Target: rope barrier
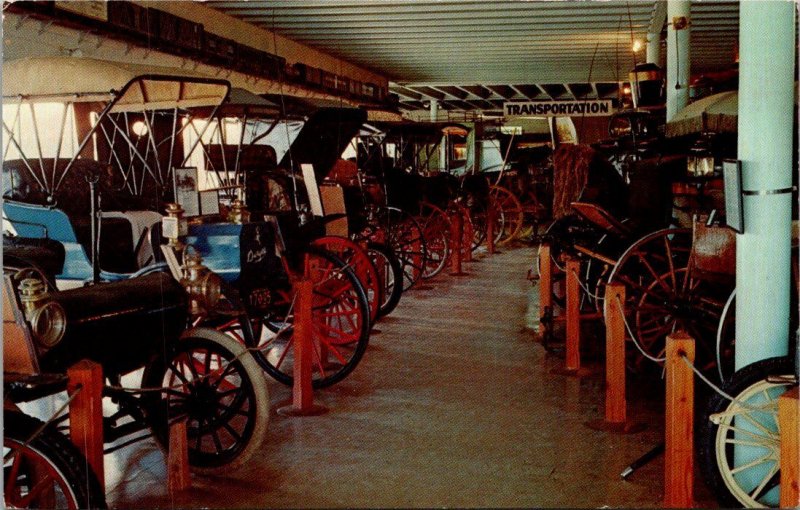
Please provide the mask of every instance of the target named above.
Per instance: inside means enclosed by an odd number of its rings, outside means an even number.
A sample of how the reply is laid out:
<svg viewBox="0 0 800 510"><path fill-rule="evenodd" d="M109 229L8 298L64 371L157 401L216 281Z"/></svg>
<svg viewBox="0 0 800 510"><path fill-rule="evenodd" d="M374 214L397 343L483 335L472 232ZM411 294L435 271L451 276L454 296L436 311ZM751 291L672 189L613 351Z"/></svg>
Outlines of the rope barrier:
<svg viewBox="0 0 800 510"><path fill-rule="evenodd" d="M618 295L616 300L626 329L635 346L644 357L656 363L662 363L666 361L666 357L658 358L655 357L646 352L642 347L633 332L628 322L624 312L624 307Z"/></svg>
<svg viewBox="0 0 800 510"><path fill-rule="evenodd" d="M595 300L602 301L605 299L597 295L590 290L582 281L578 273L573 270L572 272L575 276L577 280L580 287L582 288L586 295Z"/></svg>
<svg viewBox="0 0 800 510"><path fill-rule="evenodd" d="M9 460L13 456L19 453L22 449L26 448L55 420L63 413L75 397L79 394L83 387L79 385L76 389L59 408L55 412L49 419L42 423L20 447L22 448L10 450L4 457L4 462Z"/></svg>
<svg viewBox="0 0 800 510"><path fill-rule="evenodd" d="M736 404L741 408L756 412L762 412L767 411L776 406L776 402L769 403L762 406L754 406L747 404L727 393L715 384L709 379L684 355L681 355L683 360L701 380L707 384L711 389L724 398Z"/></svg>

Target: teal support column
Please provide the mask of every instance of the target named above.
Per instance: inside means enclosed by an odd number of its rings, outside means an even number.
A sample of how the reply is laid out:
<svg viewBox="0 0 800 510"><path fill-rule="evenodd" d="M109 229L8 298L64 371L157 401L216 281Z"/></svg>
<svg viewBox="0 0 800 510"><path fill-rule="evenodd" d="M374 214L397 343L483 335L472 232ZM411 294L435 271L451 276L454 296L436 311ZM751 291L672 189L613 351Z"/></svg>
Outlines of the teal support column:
<svg viewBox="0 0 800 510"><path fill-rule="evenodd" d="M667 0L667 48L666 119L668 123L675 114L688 104L689 97L690 53L689 39L690 35L690 0Z"/></svg>
<svg viewBox="0 0 800 510"><path fill-rule="evenodd" d="M660 66L660 33L647 33L646 56L646 63L653 63Z"/></svg>
<svg viewBox="0 0 800 510"><path fill-rule="evenodd" d="M430 118L431 122L436 122L438 119L438 101L434 99L433 98L430 102Z"/></svg>
<svg viewBox="0 0 800 510"><path fill-rule="evenodd" d="M736 340L735 365L737 369L764 358L788 354L791 229L792 144L793 132L795 41L795 3L783 0L753 1L745 0L740 3L738 158L742 162L744 198L744 234L737 236L736 287Z"/></svg>

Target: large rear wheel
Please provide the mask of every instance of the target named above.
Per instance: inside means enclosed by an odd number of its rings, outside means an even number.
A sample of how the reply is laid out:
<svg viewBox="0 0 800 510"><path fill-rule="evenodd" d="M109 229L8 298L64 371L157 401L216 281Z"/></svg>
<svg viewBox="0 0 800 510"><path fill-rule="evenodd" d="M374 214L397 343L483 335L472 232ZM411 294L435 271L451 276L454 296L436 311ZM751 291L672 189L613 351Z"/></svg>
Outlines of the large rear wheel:
<svg viewBox="0 0 800 510"><path fill-rule="evenodd" d="M62 434L50 427L42 428L43 422L17 411L5 410L3 418L3 462L4 470L3 491L5 508L57 509L64 508L73 510L82 509L106 508L105 495L96 476L79 450Z"/></svg>
<svg viewBox="0 0 800 510"><path fill-rule="evenodd" d="M186 331L171 349L166 361L155 361L146 367L143 379L144 387L163 387L163 392L150 393L145 396L148 415L156 437L165 446L168 440L168 424L177 419L186 418L190 466L193 470L203 473L222 473L244 465L258 452L266 435L269 413L269 398L265 378L254 358L241 343L215 330L207 328L194 328Z"/></svg>

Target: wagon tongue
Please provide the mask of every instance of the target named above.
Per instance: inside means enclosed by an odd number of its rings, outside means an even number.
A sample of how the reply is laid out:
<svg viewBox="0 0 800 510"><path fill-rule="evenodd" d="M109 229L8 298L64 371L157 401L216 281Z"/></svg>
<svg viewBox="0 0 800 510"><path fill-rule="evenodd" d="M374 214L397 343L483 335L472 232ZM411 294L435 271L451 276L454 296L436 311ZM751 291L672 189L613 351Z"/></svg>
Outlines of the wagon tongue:
<svg viewBox="0 0 800 510"><path fill-rule="evenodd" d="M295 170L299 170L300 164L312 164L319 183L327 175L348 144L356 135L366 120L367 111L356 108L339 108L327 107L319 109L312 113L280 163L281 168L289 168L293 162Z"/></svg>

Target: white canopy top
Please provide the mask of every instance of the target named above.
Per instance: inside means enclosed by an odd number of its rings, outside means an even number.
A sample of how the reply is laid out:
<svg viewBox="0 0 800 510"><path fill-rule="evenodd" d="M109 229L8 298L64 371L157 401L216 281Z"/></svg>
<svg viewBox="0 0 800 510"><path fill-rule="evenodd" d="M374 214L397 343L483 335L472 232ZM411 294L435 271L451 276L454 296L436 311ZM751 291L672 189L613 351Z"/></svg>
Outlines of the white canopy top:
<svg viewBox="0 0 800 510"><path fill-rule="evenodd" d="M182 108L217 105L224 101L230 91L230 84L225 80L215 79L185 70L84 58L64 57L33 57L3 62L2 94L6 101L13 97L32 102L65 100L83 102L116 100L111 112L152 110L178 107Z"/></svg>

